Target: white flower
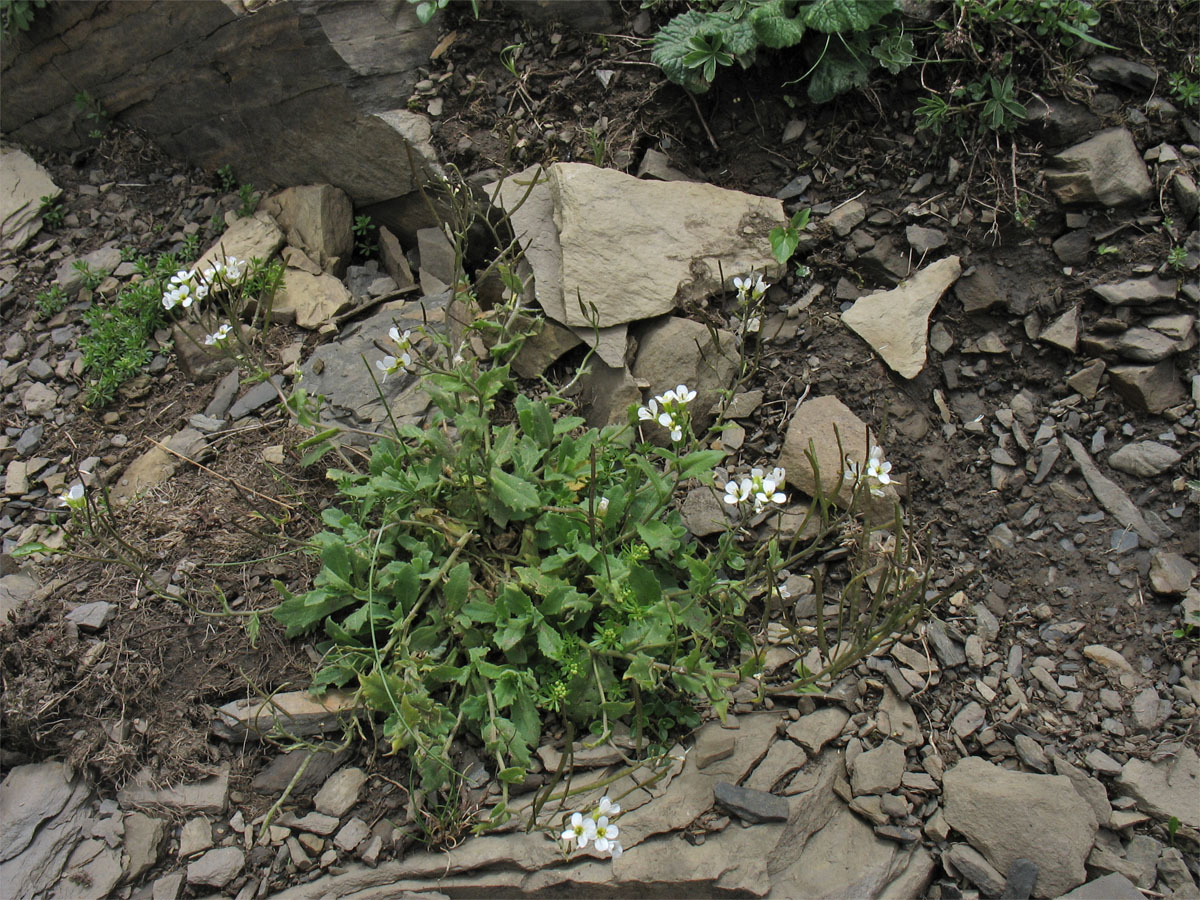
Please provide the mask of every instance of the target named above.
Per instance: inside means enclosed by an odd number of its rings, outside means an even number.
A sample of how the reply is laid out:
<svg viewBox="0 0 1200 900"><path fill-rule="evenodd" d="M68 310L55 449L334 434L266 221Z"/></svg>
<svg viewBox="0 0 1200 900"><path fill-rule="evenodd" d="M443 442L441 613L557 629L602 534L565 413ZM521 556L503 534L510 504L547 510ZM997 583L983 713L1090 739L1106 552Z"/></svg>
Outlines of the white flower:
<svg viewBox="0 0 1200 900"><path fill-rule="evenodd" d="M639 420L648 421L655 421L659 418L657 401L652 399L645 406L638 408L638 416Z"/></svg>
<svg viewBox="0 0 1200 900"><path fill-rule="evenodd" d="M584 849L589 842L597 837L597 822L589 816L585 818L581 813L576 812L572 814L568 828L561 834L561 839L568 844L575 843L577 849Z"/></svg>
<svg viewBox="0 0 1200 900"><path fill-rule="evenodd" d="M733 281L740 303L749 300L757 300L763 296L770 285L763 280L762 276L752 273L744 277L735 277Z"/></svg>
<svg viewBox="0 0 1200 900"><path fill-rule="evenodd" d="M61 495L59 499L62 505L74 509L82 509L86 502L84 498L85 490L82 483L76 483Z"/></svg>
<svg viewBox="0 0 1200 900"><path fill-rule="evenodd" d="M398 347L402 351L408 350L411 346L411 330L406 330L401 334L398 328L394 326L389 330L389 337Z"/></svg>
<svg viewBox="0 0 1200 900"><path fill-rule="evenodd" d="M612 841L610 849L611 858L615 860L623 854L623 848L619 841Z"/></svg>
<svg viewBox="0 0 1200 900"><path fill-rule="evenodd" d="M756 299L765 294L770 285L764 281L761 274L757 276L757 280L752 289L752 296Z"/></svg>
<svg viewBox="0 0 1200 900"><path fill-rule="evenodd" d="M594 840L596 851L605 852L610 850L619 833L619 827L615 824L610 824L608 816L601 816L595 820L594 833Z"/></svg>
<svg viewBox="0 0 1200 900"><path fill-rule="evenodd" d="M724 501L730 505L736 505L743 502L748 499L753 489L752 481L747 478L743 478L740 483L730 480L725 486L725 494Z"/></svg>
<svg viewBox="0 0 1200 900"><path fill-rule="evenodd" d="M386 377L397 372L406 370L412 361L411 356L406 352L402 352L400 358L390 355L386 355L381 359L376 361L376 366L383 374L382 381L386 381Z"/></svg>
<svg viewBox="0 0 1200 900"><path fill-rule="evenodd" d="M778 488L782 488L786 483L786 470L782 467L774 467L771 472L770 479L775 482L775 483Z"/></svg>
<svg viewBox="0 0 1200 900"><path fill-rule="evenodd" d="M595 513L599 516L603 516L607 513L610 503L609 499L607 497L601 496L595 506Z"/></svg>
<svg viewBox="0 0 1200 900"><path fill-rule="evenodd" d="M743 277L734 277L733 282L740 299L744 299L749 293L752 287L752 282L750 276Z"/></svg>
<svg viewBox="0 0 1200 900"><path fill-rule="evenodd" d="M228 337L232 330L228 323L224 323L212 334L207 335L204 342L206 346L211 346L225 341Z"/></svg>
<svg viewBox="0 0 1200 900"><path fill-rule="evenodd" d="M758 316L751 316L746 321L744 328L746 333L755 334L761 330L761 318Z"/></svg>
<svg viewBox="0 0 1200 900"><path fill-rule="evenodd" d="M602 817L615 817L619 815L621 811L619 804L611 802L610 798L606 795L600 800L596 810L593 811L592 815L597 821ZM614 830L613 836L616 835Z"/></svg>

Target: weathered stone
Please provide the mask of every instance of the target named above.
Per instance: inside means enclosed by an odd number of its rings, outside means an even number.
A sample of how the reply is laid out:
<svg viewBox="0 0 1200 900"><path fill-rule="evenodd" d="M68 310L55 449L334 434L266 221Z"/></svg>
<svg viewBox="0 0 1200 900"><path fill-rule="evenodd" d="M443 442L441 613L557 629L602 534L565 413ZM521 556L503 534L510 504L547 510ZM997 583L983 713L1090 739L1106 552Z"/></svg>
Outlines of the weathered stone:
<svg viewBox="0 0 1200 900"><path fill-rule="evenodd" d="M235 847L221 847L207 852L187 866L187 880L188 884L222 888L241 872L245 862L245 856L242 850Z"/></svg>
<svg viewBox="0 0 1200 900"><path fill-rule="evenodd" d="M743 820L753 824L776 821L787 821L789 814L788 800L763 791L740 787L724 782L717 782L714 786L714 798L718 804Z"/></svg>
<svg viewBox="0 0 1200 900"><path fill-rule="evenodd" d="M927 266L902 285L890 291L868 295L857 300L842 316L844 323L867 341L893 370L906 378L914 378L924 366L926 360L928 323L931 312L947 289L958 279L961 269L958 256L950 256Z"/></svg>
<svg viewBox="0 0 1200 900"><path fill-rule="evenodd" d="M366 781L367 775L363 770L356 767L346 767L334 773L326 782L314 797L313 801L314 807L320 813L341 818L356 803L363 785Z"/></svg>
<svg viewBox="0 0 1200 900"><path fill-rule="evenodd" d="M711 723L702 729L698 735L693 752L693 756L699 769L704 769L713 763L727 758L733 755L736 745L736 739L733 732L722 728L716 723Z"/></svg>
<svg viewBox="0 0 1200 900"><path fill-rule="evenodd" d="M177 459L161 447L153 446L137 458L127 468L111 491L111 498L117 502L125 502L166 481L174 475L178 464Z"/></svg>
<svg viewBox="0 0 1200 900"><path fill-rule="evenodd" d="M1114 349L1122 358L1143 362L1156 362L1168 358L1176 352L1176 341L1154 330L1138 326L1128 329L1117 337L1113 344Z"/></svg>
<svg viewBox="0 0 1200 900"><path fill-rule="evenodd" d="M52 388L39 382L34 382L26 391L22 398L22 406L26 414L32 417L49 416L58 404L58 393Z"/></svg>
<svg viewBox="0 0 1200 900"><path fill-rule="evenodd" d="M183 889L186 872L180 869L158 878L153 882L151 894L152 900L177 900Z"/></svg>
<svg viewBox="0 0 1200 900"><path fill-rule="evenodd" d="M1053 242L1052 248L1059 261L1068 266L1073 266L1085 264L1092 248L1092 238L1086 230L1081 229L1069 231Z"/></svg>
<svg viewBox="0 0 1200 900"><path fill-rule="evenodd" d="M628 422L629 408L642 402L642 391L638 382L623 365L618 368L610 367L601 360L594 363L589 367L589 371L581 380L582 409L588 424L593 427Z"/></svg>
<svg viewBox="0 0 1200 900"><path fill-rule="evenodd" d="M58 762L19 767L12 771L36 769L41 771L22 773L0 805L6 815L0 818L0 827L9 834L13 824L19 841L14 845L0 845L7 857L0 862L0 884L7 885L14 900L30 900L43 895L57 882L86 825L90 827L91 819L86 805L91 795L90 789L80 781L75 781L66 800L59 804L59 789L54 784L55 778L66 781L70 771ZM23 796L25 788L45 785L52 794L49 806L43 805L43 798ZM46 809L56 806L58 811L45 817ZM28 838L29 824L35 829ZM13 821L7 817L10 812L16 817ZM5 785L14 775L11 771Z"/></svg>
<svg viewBox="0 0 1200 900"><path fill-rule="evenodd" d="M352 298L347 288L338 278L326 273L314 275L299 268L289 266L285 269L282 282L275 296L272 308L272 317L281 322L293 322L301 328L315 329L328 322L352 305Z"/></svg>
<svg viewBox="0 0 1200 900"><path fill-rule="evenodd" d="M229 794L229 766L222 766L218 773L199 782L171 787L159 788L154 787L154 775L148 770L142 770L118 792L118 802L124 807L159 807L218 815L224 811Z"/></svg>
<svg viewBox="0 0 1200 900"><path fill-rule="evenodd" d="M212 848L213 844L212 825L207 818L202 816L192 818L185 822L180 832L178 853L179 859L185 859Z"/></svg>
<svg viewBox="0 0 1200 900"><path fill-rule="evenodd" d="M1062 439L1081 470L1085 480L1100 504L1123 526L1132 528L1144 540L1153 545L1157 545L1161 538L1147 523L1141 513L1121 488L1110 479L1103 475L1079 442L1069 435L1063 434Z"/></svg>
<svg viewBox="0 0 1200 900"><path fill-rule="evenodd" d="M513 369L523 378L536 378L544 374L549 367L566 353L580 345L582 341L573 331L549 319L541 319L537 331L526 340L512 363Z"/></svg>
<svg viewBox="0 0 1200 900"><path fill-rule="evenodd" d="M1047 171L1045 175L1047 185L1059 201L1065 204L1099 204L1110 207L1145 202L1152 196L1153 186L1144 163L1131 134L1125 128L1114 128L1101 132L1088 140L1062 151L1053 159L1059 171Z"/></svg>
<svg viewBox="0 0 1200 900"><path fill-rule="evenodd" d="M690 533L698 537L702 537L721 532L727 527L728 521L722 501L717 498L711 488L701 487L688 492L680 508L680 514L683 523Z"/></svg>
<svg viewBox="0 0 1200 900"><path fill-rule="evenodd" d="M1137 799L1140 810L1163 821L1175 816L1183 824L1193 828L1200 828L1200 760L1195 751L1183 745L1176 744L1171 747L1175 753L1158 763L1132 758L1125 764L1117 782L1123 792ZM1168 749L1160 744L1159 750Z"/></svg>
<svg viewBox="0 0 1200 900"><path fill-rule="evenodd" d="M0 577L0 623L7 621L10 613L20 609L22 605L31 599L40 586L37 580L22 571Z"/></svg>
<svg viewBox="0 0 1200 900"><path fill-rule="evenodd" d="M68 621L74 622L81 630L92 632L97 631L104 627L116 612L116 607L106 601L95 601L78 606L66 615Z"/></svg>
<svg viewBox="0 0 1200 900"><path fill-rule="evenodd" d="M1177 595L1185 593L1197 576L1197 566L1179 554L1156 550L1151 552L1151 561L1149 576L1152 588L1158 593L1168 595Z"/></svg>
<svg viewBox="0 0 1200 900"><path fill-rule="evenodd" d="M1075 352L1078 342L1080 308L1075 306L1065 312L1049 324L1038 336L1039 340L1055 345L1071 353Z"/></svg>
<svg viewBox="0 0 1200 900"><path fill-rule="evenodd" d="M974 700L964 705L951 722L951 727L960 738L965 738L979 730L983 725L986 719L986 713L983 707Z"/></svg>
<svg viewBox="0 0 1200 900"><path fill-rule="evenodd" d="M166 822L162 819L154 818L139 812L131 812L124 815L124 867L123 882L133 883L158 861L159 851L166 833Z"/></svg>
<svg viewBox="0 0 1200 900"><path fill-rule="evenodd" d="M891 740L885 740L879 747L861 754L854 761L851 777L851 785L855 794L881 794L889 792L899 787L905 769L905 754L903 746Z"/></svg>
<svg viewBox="0 0 1200 900"><path fill-rule="evenodd" d="M277 819L281 826L292 828L324 836L332 834L338 829L340 822L338 817L316 812L310 812L301 817L289 813Z"/></svg>
<svg viewBox="0 0 1200 900"><path fill-rule="evenodd" d="M786 778L804 766L808 760L806 753L797 745L789 740L779 739L772 744L766 755L757 765L743 786L755 790L769 792Z"/></svg>
<svg viewBox="0 0 1200 900"><path fill-rule="evenodd" d="M619 763L623 760L621 749L608 742L589 748L581 742L575 742L571 757L571 765L578 769L598 768ZM563 753L550 744L538 747L537 754L546 770L550 772L557 772L563 764Z"/></svg>
<svg viewBox="0 0 1200 900"><path fill-rule="evenodd" d="M422 292L427 295L434 295L446 290L460 278L462 274L454 269L457 264L455 247L441 228L423 228L416 232L418 254L420 259L419 277Z"/></svg>
<svg viewBox="0 0 1200 900"><path fill-rule="evenodd" d="M1130 364L1110 366L1108 370L1115 391L1136 410L1156 415L1184 401L1185 397L1183 389L1179 382L1173 360L1167 359L1152 366Z"/></svg>
<svg viewBox="0 0 1200 900"><path fill-rule="evenodd" d="M72 797L76 784L71 769L60 761L18 766L12 769L0 785L0 862L10 859L25 850L33 839L35 833L43 823L57 816Z"/></svg>
<svg viewBox="0 0 1200 900"><path fill-rule="evenodd" d="M839 898L875 897L904 865L897 860L897 844L877 838L871 827L859 819L844 805L836 811L819 830L805 841L800 852L780 853L778 847L771 868L778 864L781 870L771 876L772 896L833 900Z"/></svg>
<svg viewBox="0 0 1200 900"><path fill-rule="evenodd" d="M1175 298L1177 291L1175 280L1154 276L1149 278L1141 278L1092 286L1092 291L1109 304L1115 306L1144 306Z"/></svg>
<svg viewBox="0 0 1200 900"><path fill-rule="evenodd" d="M1171 447L1154 441L1141 441L1124 445L1109 457L1108 464L1113 468L1131 475L1144 478L1150 478L1160 474L1180 461L1181 455Z"/></svg>
<svg viewBox="0 0 1200 900"><path fill-rule="evenodd" d="M1123 875L1116 873L1112 873L1107 875L1094 879L1069 892L1062 894L1059 900L1144 900L1144 895Z"/></svg>
<svg viewBox="0 0 1200 900"><path fill-rule="evenodd" d="M968 844L952 843L943 855L943 860L964 876L986 896L1000 896L1005 886L1005 878L977 851Z"/></svg>
<svg viewBox="0 0 1200 900"><path fill-rule="evenodd" d="M910 246L918 254L924 254L945 246L947 242L947 235L942 230L915 225L908 225L906 229L906 238Z"/></svg>
<svg viewBox="0 0 1200 900"><path fill-rule="evenodd" d="M176 358L182 370L189 380L198 384L208 382L237 368L236 360L226 348L220 344L210 345L205 344L206 332L203 324L186 322L177 322L172 328Z"/></svg>
<svg viewBox="0 0 1200 900"><path fill-rule="evenodd" d="M698 394L688 407L696 433L702 433L713 421L722 392L731 387L737 369L736 342L733 334L718 330L716 341L707 327L691 319L672 317L650 326L640 337L638 355L632 367L633 377L649 382L651 395L660 395L682 383Z"/></svg>
<svg viewBox="0 0 1200 900"><path fill-rule="evenodd" d="M557 163L548 168L562 258L562 282L566 324L578 327L605 327L668 313L680 302L691 302L732 287L732 278L754 271L773 279L782 269L771 253L767 236L770 228L786 224L780 201L695 183L642 181L617 171L578 163ZM573 302L578 292L586 309ZM718 277L718 262L726 282Z"/></svg>
<svg viewBox="0 0 1200 900"><path fill-rule="evenodd" d="M318 699L307 691L282 692L274 694L262 701L243 699L232 701L216 710L212 726L214 734L227 740L239 741L248 737L259 738L270 735L284 735L305 736L341 729L357 710L353 693L331 690Z"/></svg>
<svg viewBox="0 0 1200 900"><path fill-rule="evenodd" d="M1038 874L1038 865L1031 860L1023 858L1017 858L1010 864L1002 897L1006 900L1028 900L1032 897Z"/></svg>
<svg viewBox="0 0 1200 900"><path fill-rule="evenodd" d="M53 200L62 193L44 168L18 148L0 146L0 249L12 253L20 252L42 226L42 200L47 197Z"/></svg>
<svg viewBox="0 0 1200 900"><path fill-rule="evenodd" d="M1102 121L1084 106L1059 98L1034 96L1027 105L1027 117L1022 127L1051 147L1061 147L1074 143L1094 132Z"/></svg>
<svg viewBox="0 0 1200 900"><path fill-rule="evenodd" d="M81 841L73 850L63 871L60 883L51 896L56 900L106 900L121 879L122 869L119 851L107 846L103 840L90 839Z"/></svg>
<svg viewBox="0 0 1200 900"><path fill-rule="evenodd" d="M848 460L863 470L876 439L864 422L834 396L809 399L797 408L788 426L778 463L786 469L788 484L812 497L817 487L816 475L805 453L812 442L820 477L820 486L826 497L842 505L848 504L851 492L844 479ZM884 497L866 496L867 508L872 515L889 515L897 495L893 485L884 486Z"/></svg>
<svg viewBox="0 0 1200 900"><path fill-rule="evenodd" d="M810 755L816 756L828 742L840 735L850 715L840 708L831 706L823 708L804 716L788 727L787 734L790 739L794 740L807 750Z"/></svg>
<svg viewBox="0 0 1200 900"><path fill-rule="evenodd" d="M838 237L846 237L858 225L865 220L867 211L865 205L858 200L852 200L840 205L829 214L824 221Z"/></svg>
<svg viewBox="0 0 1200 900"><path fill-rule="evenodd" d="M337 833L334 838L334 845L344 852L350 853L371 836L371 829L364 820L356 817L349 820Z"/></svg>
<svg viewBox="0 0 1200 900"><path fill-rule="evenodd" d="M1082 882L1086 876L1085 862L1098 827L1092 807L1076 791L1069 780L1060 776L1020 774L1003 770L976 757L966 757L946 773L943 782L946 821L958 831L1000 871L1006 871L1017 857L1035 861L1041 873L1034 894L1039 897L1055 897Z"/></svg>
<svg viewBox="0 0 1200 900"><path fill-rule="evenodd" d="M995 269L988 265L981 265L970 275L962 277L955 282L954 289L955 295L962 304L965 312L974 313L987 310L997 305L1007 304L1007 298L997 281Z"/></svg>
<svg viewBox="0 0 1200 900"><path fill-rule="evenodd" d="M411 269L398 239L387 226L380 226L378 233L380 260L386 272L395 281L397 288L409 287L415 283Z"/></svg>
<svg viewBox="0 0 1200 900"><path fill-rule="evenodd" d="M344 273L353 249L353 209L349 198L343 191L328 184L290 187L268 198L263 204L262 210L272 216L283 231L290 246L300 249L323 269L338 277Z"/></svg>
<svg viewBox="0 0 1200 900"><path fill-rule="evenodd" d="M203 271L214 263L233 256L245 262L256 258L266 262L273 258L283 245L285 238L275 219L263 211L253 215L238 219L223 232L214 243L199 259L193 268L197 271Z"/></svg>
<svg viewBox="0 0 1200 900"><path fill-rule="evenodd" d="M1158 73L1149 66L1109 54L1099 54L1088 59L1087 71L1094 79L1134 90L1148 92L1154 90L1158 82Z"/></svg>

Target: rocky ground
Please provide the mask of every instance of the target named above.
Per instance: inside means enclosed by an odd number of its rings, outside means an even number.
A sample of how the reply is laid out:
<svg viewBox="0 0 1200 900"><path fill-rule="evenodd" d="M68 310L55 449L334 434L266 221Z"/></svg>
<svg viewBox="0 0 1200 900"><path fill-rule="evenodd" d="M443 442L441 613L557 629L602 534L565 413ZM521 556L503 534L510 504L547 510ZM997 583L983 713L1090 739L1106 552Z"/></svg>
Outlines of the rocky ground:
<svg viewBox="0 0 1200 900"><path fill-rule="evenodd" d="M900 477L905 508L928 539L927 559L943 585L961 575L963 588L888 655L868 660L818 698L780 700L760 711L742 694L730 720L682 738L666 777L623 800L621 860L568 862L540 832L465 839L446 833L434 852L411 812L402 761L358 749L315 756L263 846L251 842L253 827L286 787L304 754L281 755L246 734L258 696L305 686L312 650L284 639L268 618L253 642L239 618L213 618L215 583L236 613L273 606L272 578L301 590L314 564L284 550L313 533L332 488L294 449L303 434L275 409L271 387L241 382L165 330L146 373L106 408L85 409L78 345L82 312L129 278L126 247L149 253L215 240L214 217L229 224L223 241L274 242L290 265L320 284L267 341L274 372L318 384L347 422L377 419L350 366L393 318L419 317L415 296L434 297L447 280L433 234L330 276L323 262L340 251L290 234L287 197L261 205L272 217L238 217L239 195L160 156L141 136L116 130L76 159L38 157L63 194L64 220L35 234L2 268L4 550L56 536L54 498L84 470L133 499L117 511L120 528L178 603L153 596L132 569L104 561L4 562L2 883L25 885L22 895L385 897L407 889L461 896L581 892L602 896L1057 896L1085 883L1074 896L1196 896L1200 818L1196 722L1200 701L1200 648L1184 617L1197 614L1197 362L1196 124L1147 87L1145 72L1123 57L1082 71L1081 103L1053 100L1019 135L983 149L916 134L901 99L802 113L759 83L691 103L644 64L644 18L631 14L626 36L605 40L502 18L461 29L412 98L434 118L438 151L479 183L532 163L594 161L678 186L696 180L814 210L798 254L812 274L783 278L767 295L760 371L722 439L733 468L792 456L832 418L873 432ZM644 348L660 338L657 308L620 323ZM694 321L732 328L728 297L685 310ZM677 370L650 368L634 360L631 384L676 384ZM630 222L594 216L591 240L617 243ZM34 298L57 282L70 303L43 317ZM82 257L112 277L88 291L71 264ZM515 39L525 46L516 82L495 60ZM606 190L636 212L657 211L624 182ZM488 796L484 773L463 793L463 819ZM399 380L388 396L416 420L424 410ZM295 718L328 719L331 710L286 706ZM698 535L714 513L704 507L688 521ZM562 746L538 753L549 770Z"/></svg>

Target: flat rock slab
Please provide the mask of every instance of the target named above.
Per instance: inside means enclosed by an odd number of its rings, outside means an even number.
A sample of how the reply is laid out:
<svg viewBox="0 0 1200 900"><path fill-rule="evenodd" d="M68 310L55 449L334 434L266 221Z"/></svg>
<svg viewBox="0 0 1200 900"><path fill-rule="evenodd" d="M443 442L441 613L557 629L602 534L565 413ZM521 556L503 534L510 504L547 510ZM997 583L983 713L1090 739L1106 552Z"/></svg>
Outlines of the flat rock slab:
<svg viewBox="0 0 1200 900"><path fill-rule="evenodd" d="M870 294L859 299L842 316L844 323L866 341L894 371L906 378L915 378L926 362L928 322L930 315L944 293L958 278L961 272L959 256L949 256L927 266L897 288L886 292Z"/></svg>
<svg viewBox="0 0 1200 900"><path fill-rule="evenodd" d="M789 814L789 806L787 800L764 791L741 787L724 782L719 782L714 785L714 798L718 804L744 821L754 824L766 822L780 822L787 821Z"/></svg>
<svg viewBox="0 0 1200 900"><path fill-rule="evenodd" d="M1047 186L1063 204L1098 204L1111 207L1148 201L1153 194L1153 186L1144 162L1131 133L1123 128L1111 128L1059 153L1053 160L1058 171L1046 171Z"/></svg>
<svg viewBox="0 0 1200 900"><path fill-rule="evenodd" d="M1006 872L1018 857L1035 861L1040 873L1033 895L1043 898L1056 897L1086 880L1085 862L1093 844L1098 826L1093 808L1075 789L1071 781L1064 776L1032 775L1007 771L976 757L966 757L944 775L944 810L947 823L963 835L999 872Z"/></svg>
<svg viewBox="0 0 1200 900"><path fill-rule="evenodd" d="M214 734L227 740L241 740L248 737L257 738L275 733L302 736L324 733L342 728L348 717L352 717L357 709L353 692L327 691L323 697L317 698L307 691L284 692L276 694L263 701L241 699L228 703L216 710L212 726Z"/></svg>
<svg viewBox="0 0 1200 900"><path fill-rule="evenodd" d="M10 859L23 851L31 842L36 831L43 822L59 814L74 793L75 785L71 770L60 761L19 766L13 768L0 786L0 862Z"/></svg>
<svg viewBox="0 0 1200 900"><path fill-rule="evenodd" d="M1200 829L1200 758L1194 750L1182 745L1174 745L1175 753L1158 762L1150 762L1134 758L1125 763L1117 782L1123 792L1137 799L1139 810L1164 821L1175 815L1182 824Z"/></svg>
<svg viewBox="0 0 1200 900"><path fill-rule="evenodd" d="M191 811L216 815L225 811L229 790L229 766L223 766L217 774L198 782L184 785L161 787L155 786L152 774L145 770L137 774L118 794L118 802L125 808L137 807L164 808Z"/></svg>
<svg viewBox="0 0 1200 900"><path fill-rule="evenodd" d="M1157 545L1162 537L1151 528L1136 506L1119 486L1100 471L1080 442L1065 433L1061 438L1079 466L1086 482L1100 504L1122 525L1133 529L1143 540L1152 545Z"/></svg>
<svg viewBox="0 0 1200 900"><path fill-rule="evenodd" d="M693 301L732 287L732 278L754 271L774 279L782 269L770 251L769 229L787 224L780 201L703 184L644 181L614 170L578 163L557 163L548 168L561 253L565 324L580 327L617 325L668 313L680 302ZM590 321L590 306L595 305L596 322ZM583 299L584 309L576 301L577 294Z"/></svg>
<svg viewBox="0 0 1200 900"><path fill-rule="evenodd" d="M62 192L50 177L46 170L21 150L3 146L0 150L0 248L9 252L19 252L40 229L42 224L41 206L43 197L57 198Z"/></svg>

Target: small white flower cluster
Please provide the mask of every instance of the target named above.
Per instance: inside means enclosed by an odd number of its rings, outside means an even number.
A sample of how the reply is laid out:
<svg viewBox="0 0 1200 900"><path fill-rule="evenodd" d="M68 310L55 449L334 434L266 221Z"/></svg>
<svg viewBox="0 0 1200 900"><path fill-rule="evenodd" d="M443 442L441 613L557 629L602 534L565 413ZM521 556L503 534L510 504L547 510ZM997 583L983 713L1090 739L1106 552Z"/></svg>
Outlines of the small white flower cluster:
<svg viewBox="0 0 1200 900"><path fill-rule="evenodd" d="M865 480L871 493L875 496L884 496L883 487L893 482L890 473L892 466L890 462L883 461L883 450L877 446L871 446L870 455L865 470L860 476L859 465L848 457L846 461L846 470L843 477L846 481L858 482L861 478Z"/></svg>
<svg viewBox="0 0 1200 900"><path fill-rule="evenodd" d="M206 336L204 342L206 346L212 346L218 344L222 344L229 336L232 330L231 325L226 322L219 326L215 332Z"/></svg>
<svg viewBox="0 0 1200 900"><path fill-rule="evenodd" d="M786 473L783 467L775 467L768 475L762 468L753 468L749 477L744 477L739 481L732 480L726 483L724 501L730 505L738 505L753 500L755 514L761 513L768 504L783 504L786 500L786 496L781 490L786 482Z"/></svg>
<svg viewBox="0 0 1200 900"><path fill-rule="evenodd" d="M671 439L677 442L682 440L684 427L687 423L685 411L688 403L695 399L697 393L682 384L650 400L647 405L638 409L638 419L644 421L654 421L670 430ZM659 409L660 403L662 407L661 413Z"/></svg>
<svg viewBox="0 0 1200 900"><path fill-rule="evenodd" d="M411 330L407 330L400 334L398 327L392 327L389 332L389 337L396 346L398 355L386 355L381 359L376 361L376 366L383 374L382 380L386 381L387 375L406 370L412 363L412 357L410 351L412 346L411 337Z"/></svg>
<svg viewBox="0 0 1200 900"><path fill-rule="evenodd" d="M212 289L239 284L246 275L248 267L246 262L231 256L213 262L201 272L182 270L178 271L168 282L167 290L162 297L162 303L165 309L171 310L178 306L187 309L195 303L205 299Z"/></svg>
<svg viewBox="0 0 1200 900"><path fill-rule="evenodd" d="M82 509L86 504L84 487L82 483L76 483L63 493L59 498L61 505L77 510Z"/></svg>
<svg viewBox="0 0 1200 900"><path fill-rule="evenodd" d="M759 300L771 285L764 281L761 275L754 276L753 273L744 277L734 277L733 283L737 293L737 298L740 303L745 303Z"/></svg>
<svg viewBox="0 0 1200 900"><path fill-rule="evenodd" d="M569 853L571 849L584 850L590 842L598 852L610 854L614 860L622 855L623 849L619 841L619 827L612 821L621 813L619 804L611 802L609 797L605 796L590 814L575 812L570 818L568 826L561 834L561 839L567 846Z"/></svg>

